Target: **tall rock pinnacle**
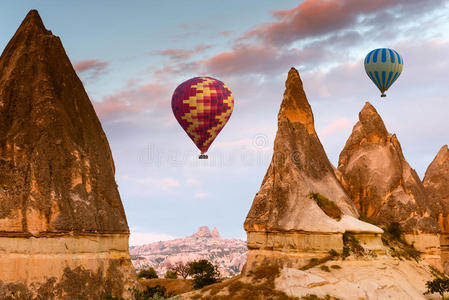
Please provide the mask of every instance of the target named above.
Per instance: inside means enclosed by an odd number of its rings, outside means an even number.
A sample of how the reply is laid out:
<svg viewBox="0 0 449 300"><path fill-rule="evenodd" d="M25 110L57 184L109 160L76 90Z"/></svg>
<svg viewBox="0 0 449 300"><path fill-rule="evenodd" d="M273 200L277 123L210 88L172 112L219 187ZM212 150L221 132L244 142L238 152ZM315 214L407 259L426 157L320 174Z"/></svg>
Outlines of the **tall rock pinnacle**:
<svg viewBox="0 0 449 300"><path fill-rule="evenodd" d="M367 102L359 114L359 121L355 126L340 156L338 169L342 174L342 183L354 201L361 214L382 226L387 226L393 222L399 222L404 232L409 233L437 233L439 228L432 215L423 186L416 172L412 169L403 156L402 150L396 135L389 134L381 118L373 106Z"/></svg>
<svg viewBox="0 0 449 300"><path fill-rule="evenodd" d="M60 232L115 232L128 233L126 218L114 178L114 165L107 140L93 107L63 48L60 39L45 29L37 11L31 11L27 16L5 49L0 59L0 174L2 174L0 195L2 199L0 220L2 231L26 233L35 236Z"/></svg>
<svg viewBox="0 0 449 300"><path fill-rule="evenodd" d="M438 153L427 169L424 177L423 182L425 188L429 199L429 203L432 207L438 217L439 224L443 233L449 233L449 150L447 145L444 145L439 151Z"/></svg>
<svg viewBox="0 0 449 300"><path fill-rule="evenodd" d="M104 292L101 282L108 282L111 293L122 294L125 281L132 279L130 262L127 248L129 231L124 211L114 178L115 171L111 152L105 135L91 103L65 52L60 39L45 28L37 11L32 10L27 15L0 57L0 236L1 241L0 282L22 284L26 286L43 284L54 290L50 295L57 298L61 294L71 295L73 299L82 299L81 293L86 293L88 298L97 298L97 293ZM77 271L97 276L98 283L92 291L76 289L78 282L71 287L61 282L68 276L77 282ZM121 278L115 274L113 278L107 278L108 268L114 268L120 274L128 273ZM49 254L45 257L33 258L33 253ZM57 279L52 285L44 280L53 277ZM0 287L0 299L7 289ZM75 272L70 276L66 272Z"/></svg>
<svg viewBox="0 0 449 300"><path fill-rule="evenodd" d="M248 249L269 249L278 248L282 251L323 250L328 246L335 249L341 247L341 234L346 231L380 233L380 229L372 225L359 221L357 210L336 177L331 165L315 131L312 111L304 92L302 82L296 69L292 68L289 72L283 99L278 116L278 129L274 143L274 151L272 160L259 191L256 195L245 222L244 227L248 234ZM327 234L323 239L333 239L332 234L337 234L334 241L318 242L322 246L315 245L310 241L299 242L304 233ZM335 207L342 214L338 217L330 216L318 205L317 195L328 200L330 207ZM299 237L293 237L295 232Z"/></svg>

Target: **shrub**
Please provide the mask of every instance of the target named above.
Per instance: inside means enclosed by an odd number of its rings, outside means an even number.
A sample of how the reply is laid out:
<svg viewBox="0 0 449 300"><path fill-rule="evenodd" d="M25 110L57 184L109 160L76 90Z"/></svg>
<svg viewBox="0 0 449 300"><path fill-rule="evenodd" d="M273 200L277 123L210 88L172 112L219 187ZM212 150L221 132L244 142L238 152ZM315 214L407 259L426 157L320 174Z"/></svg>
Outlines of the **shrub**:
<svg viewBox="0 0 449 300"><path fill-rule="evenodd" d="M343 241L344 245L343 250L343 256L342 254L343 259L347 257L351 253L355 254L357 258L358 257L361 257L365 255L365 249L361 246L359 240L352 234L347 232L343 234Z"/></svg>
<svg viewBox="0 0 449 300"><path fill-rule="evenodd" d="M330 270L328 266L324 265L320 266L320 268L321 270L326 272L330 272Z"/></svg>
<svg viewBox="0 0 449 300"><path fill-rule="evenodd" d="M391 256L396 257L401 260L404 258L408 260L413 259L418 262L421 258L420 253L414 246L407 243L402 237L402 230L399 223L393 222L386 228L384 228L384 232L382 235L382 240L383 244L389 247Z"/></svg>
<svg viewBox="0 0 449 300"><path fill-rule="evenodd" d="M426 286L427 290L424 294L430 294L439 293L443 300L444 300L444 294L445 292L449 292L449 277L432 266L430 266L430 270L432 274L434 277L434 279L426 282Z"/></svg>
<svg viewBox="0 0 449 300"><path fill-rule="evenodd" d="M331 201L326 197L318 193L311 193L307 196L316 202L318 206L322 209L325 214L334 219L339 220L341 219L342 213L340 209L335 203Z"/></svg>
<svg viewBox="0 0 449 300"><path fill-rule="evenodd" d="M146 287L145 291L140 291L135 288L128 289L131 291L131 292L135 300L143 300L164 299L173 299L173 294L167 292L165 287L158 285L157 285L153 287Z"/></svg>
<svg viewBox="0 0 449 300"><path fill-rule="evenodd" d="M180 276L185 279L186 279L189 274L189 267L188 263L185 263L181 261L179 261L172 265L170 264L167 269L173 272L176 272L178 276Z"/></svg>
<svg viewBox="0 0 449 300"><path fill-rule="evenodd" d="M331 265L331 268L334 269L341 269L343 268L339 265Z"/></svg>
<svg viewBox="0 0 449 300"><path fill-rule="evenodd" d="M394 240L401 241L402 231L400 224L397 222L392 222L386 229L385 231L390 234L390 235Z"/></svg>
<svg viewBox="0 0 449 300"><path fill-rule="evenodd" d="M178 276L176 272L172 271L167 271L165 275L165 278L170 279L177 279Z"/></svg>
<svg viewBox="0 0 449 300"><path fill-rule="evenodd" d="M203 259L204 260L195 261L189 263L189 273L193 278L193 285L195 289L199 289L205 286L218 282L219 274L218 268L208 261Z"/></svg>
<svg viewBox="0 0 449 300"><path fill-rule="evenodd" d="M140 270L137 276L139 277L137 278L143 278L147 279L158 278L158 276L154 268L153 267L149 267L151 268L145 269Z"/></svg>

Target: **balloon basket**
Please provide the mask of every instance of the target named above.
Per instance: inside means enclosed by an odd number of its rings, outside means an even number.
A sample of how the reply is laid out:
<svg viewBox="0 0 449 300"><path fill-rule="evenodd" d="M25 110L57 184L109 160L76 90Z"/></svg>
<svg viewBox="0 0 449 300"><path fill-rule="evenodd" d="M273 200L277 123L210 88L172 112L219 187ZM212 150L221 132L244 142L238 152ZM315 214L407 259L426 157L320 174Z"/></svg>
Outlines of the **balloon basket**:
<svg viewBox="0 0 449 300"><path fill-rule="evenodd" d="M381 94L381 97L386 97L386 94Z"/></svg>
<svg viewBox="0 0 449 300"><path fill-rule="evenodd" d="M204 154L200 154L202 155L199 155L199 159L208 159L208 155Z"/></svg>

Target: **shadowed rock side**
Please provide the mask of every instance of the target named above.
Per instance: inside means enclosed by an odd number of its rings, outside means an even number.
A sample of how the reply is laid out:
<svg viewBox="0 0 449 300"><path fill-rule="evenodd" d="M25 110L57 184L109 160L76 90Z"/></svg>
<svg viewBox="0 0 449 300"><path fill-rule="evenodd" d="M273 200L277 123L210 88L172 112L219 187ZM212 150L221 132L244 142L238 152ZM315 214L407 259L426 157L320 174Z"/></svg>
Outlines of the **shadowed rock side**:
<svg viewBox="0 0 449 300"><path fill-rule="evenodd" d="M368 101L359 114L359 119L354 128L340 155L338 169L341 174L341 182L350 195L362 216L367 218L379 226L387 226L393 222L399 222L407 240L419 250L435 256L439 255L439 227L434 217L423 186L415 170L411 168L405 159L400 145L396 135L388 133L384 123L374 107Z"/></svg>
<svg viewBox="0 0 449 300"><path fill-rule="evenodd" d="M449 233L449 150L447 144L441 148L436 156L427 169L423 180L423 184L427 194L429 202L438 217L438 222L442 232L445 233Z"/></svg>
<svg viewBox="0 0 449 300"><path fill-rule="evenodd" d="M441 254L443 267L445 272L449 274L449 150L447 144L440 149L440 150L426 171L425 176L423 180L423 184L428 196L429 203L436 214L439 225L441 229L440 243L441 245Z"/></svg>
<svg viewBox="0 0 449 300"><path fill-rule="evenodd" d="M343 150L340 155L338 169L342 175L342 184L349 193L358 209L362 215L374 221L377 225L387 226L392 222L399 222L404 232L409 233L439 233L439 227L433 217L424 188L415 170L410 167L403 155L402 150L396 135L388 133L382 120L375 109L370 103L366 103L359 115L359 121L355 126Z"/></svg>
<svg viewBox="0 0 449 300"><path fill-rule="evenodd" d="M114 164L107 140L93 107L62 46L61 40L45 28L37 12L33 10L26 17L0 57L0 267L0 279L3 283L2 294L6 291L5 287L16 285L22 290L34 285L31 294L37 291L35 282L43 282L44 278L55 278L54 286L63 289L64 284L58 284L60 280L72 280L70 285L75 286L87 276L72 276L73 272L99 274L103 283L108 279L107 270L114 266L125 273L132 269L127 249L129 232L125 214L114 178ZM114 281L129 281L130 277L117 278L120 273L114 275ZM63 238L65 246L59 246ZM98 284L97 289L101 290L102 285Z"/></svg>
<svg viewBox="0 0 449 300"><path fill-rule="evenodd" d="M359 221L357 211L350 199L335 176L332 165L329 161L314 129L314 121L312 112L303 89L303 85L297 70L292 68L288 75L284 96L278 116L278 129L274 143L274 151L271 163L263 180L261 187L254 200L243 227L248 233L247 242L249 250L248 259L249 265L255 249L285 252L317 252L333 249L338 250L342 248L342 235L345 231L358 232L381 233L380 229L372 225ZM336 205L341 213L340 217L332 218L325 213L314 199L312 193L318 194L332 205Z"/></svg>

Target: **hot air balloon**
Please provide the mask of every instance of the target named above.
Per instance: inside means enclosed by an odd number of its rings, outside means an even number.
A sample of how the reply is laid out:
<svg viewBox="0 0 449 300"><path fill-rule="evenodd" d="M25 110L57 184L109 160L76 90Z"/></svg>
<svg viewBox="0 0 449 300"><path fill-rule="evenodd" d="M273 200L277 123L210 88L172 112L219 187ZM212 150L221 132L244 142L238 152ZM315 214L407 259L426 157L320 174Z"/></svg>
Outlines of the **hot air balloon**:
<svg viewBox="0 0 449 300"><path fill-rule="evenodd" d="M234 102L233 96L231 90L222 82L216 79L209 77L194 77L182 83L176 88L172 97L172 109L176 119L201 152L200 159L206 159L209 157L205 154L216 137L225 125L230 117L233 110Z"/></svg>
<svg viewBox="0 0 449 300"><path fill-rule="evenodd" d="M367 55L364 62L365 69L367 74L381 92L381 97L386 97L385 93L388 89L397 79L401 73L403 68L403 60L401 56L394 50L387 48L380 48L371 51Z"/></svg>

